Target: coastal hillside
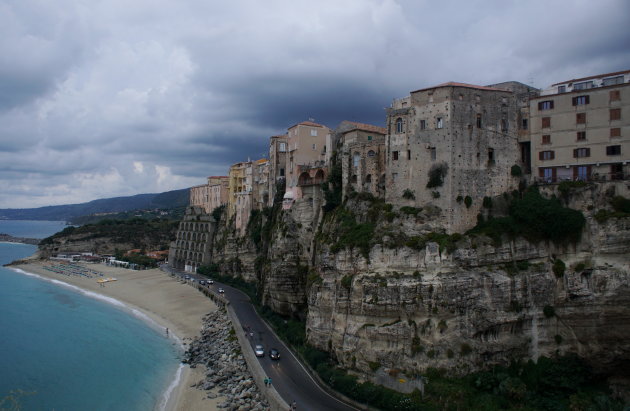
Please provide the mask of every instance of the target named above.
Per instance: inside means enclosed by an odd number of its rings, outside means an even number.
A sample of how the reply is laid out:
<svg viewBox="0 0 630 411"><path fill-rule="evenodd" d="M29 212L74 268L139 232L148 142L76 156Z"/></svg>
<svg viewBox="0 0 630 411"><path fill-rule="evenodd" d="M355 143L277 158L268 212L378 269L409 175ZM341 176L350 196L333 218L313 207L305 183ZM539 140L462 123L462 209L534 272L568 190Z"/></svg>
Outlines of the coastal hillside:
<svg viewBox="0 0 630 411"><path fill-rule="evenodd" d="M149 220L137 218L130 220L103 220L95 224L87 224L79 227L69 226L62 231L42 240L39 245L39 251L40 257L45 258L61 253L92 252L96 254L108 254L112 255L134 249L138 249L147 251L168 249L168 244L174 239L178 223L171 220Z"/></svg>
<svg viewBox="0 0 630 411"><path fill-rule="evenodd" d="M11 220L27 220L72 221L78 217L100 214L109 214L126 212L134 210L159 209L170 209L187 206L189 199L189 188L167 192L101 199L91 201L85 203L22 209L0 209L0 219Z"/></svg>

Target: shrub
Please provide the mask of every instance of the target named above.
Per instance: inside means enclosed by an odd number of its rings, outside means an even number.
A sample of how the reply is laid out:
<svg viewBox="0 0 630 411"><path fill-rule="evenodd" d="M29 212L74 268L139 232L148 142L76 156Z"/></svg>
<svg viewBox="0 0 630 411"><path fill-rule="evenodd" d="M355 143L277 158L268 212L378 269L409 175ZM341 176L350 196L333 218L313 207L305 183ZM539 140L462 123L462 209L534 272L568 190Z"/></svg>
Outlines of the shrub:
<svg viewBox="0 0 630 411"><path fill-rule="evenodd" d="M454 357L454 351L453 353L452 349L448 349L447 352L447 357L450 359Z"/></svg>
<svg viewBox="0 0 630 411"><path fill-rule="evenodd" d="M563 339L561 335L556 334L554 337L556 344L560 345L562 343Z"/></svg>
<svg viewBox="0 0 630 411"><path fill-rule="evenodd" d="M341 285L347 289L350 289L352 284L352 276L350 275L344 275L341 280Z"/></svg>
<svg viewBox="0 0 630 411"><path fill-rule="evenodd" d="M440 197L440 193L437 191L432 191L432 193L431 193L433 198L436 199Z"/></svg>
<svg viewBox="0 0 630 411"><path fill-rule="evenodd" d="M543 308L543 312L546 318L551 318L555 316L555 311L554 307L550 306L551 305L547 305Z"/></svg>
<svg viewBox="0 0 630 411"><path fill-rule="evenodd" d="M472 349L470 345L466 343L462 343L460 347L460 354L463 356L470 355L468 354L472 353Z"/></svg>
<svg viewBox="0 0 630 411"><path fill-rule="evenodd" d="M522 175L522 171L521 167L517 165L513 165L511 168L511 175L515 177L519 177Z"/></svg>
<svg viewBox="0 0 630 411"><path fill-rule="evenodd" d="M486 196L486 197L483 198L483 202L482 204L484 208L486 208L491 209L493 204L492 198Z"/></svg>
<svg viewBox="0 0 630 411"><path fill-rule="evenodd" d="M412 215L416 215L423 210L422 209L422 208L411 207L407 206L404 206L400 208L400 211L405 214Z"/></svg>
<svg viewBox="0 0 630 411"><path fill-rule="evenodd" d="M625 198L622 196L615 196L610 202L614 210L620 213L630 213L630 200Z"/></svg>
<svg viewBox="0 0 630 411"><path fill-rule="evenodd" d="M575 272L582 272L586 267L587 266L583 263L578 263L575 267Z"/></svg>
<svg viewBox="0 0 630 411"><path fill-rule="evenodd" d="M409 189L405 189L402 195L403 198L406 199L414 200L415 199L415 195L413 191Z"/></svg>
<svg viewBox="0 0 630 411"><path fill-rule="evenodd" d="M381 366L382 365L378 362L376 362L368 361L368 364L371 371L374 372L378 370Z"/></svg>
<svg viewBox="0 0 630 411"><path fill-rule="evenodd" d="M466 196L464 199L464 203L468 209L469 207L470 209L470 205L471 207L473 201L471 197L470 196Z"/></svg>
<svg viewBox="0 0 630 411"><path fill-rule="evenodd" d="M443 185L443 178L446 176L448 167L447 165L442 163L443 164L437 164L432 166L428 173L429 180L426 186L427 188L431 188L440 187Z"/></svg>
<svg viewBox="0 0 630 411"><path fill-rule="evenodd" d="M566 269L566 265L565 264L562 260L558 259L555 259L553 264L552 269L553 272L557 278L562 278L564 275Z"/></svg>
<svg viewBox="0 0 630 411"><path fill-rule="evenodd" d="M456 199L457 202L460 203L463 201L463 197L460 195L458 195Z"/></svg>

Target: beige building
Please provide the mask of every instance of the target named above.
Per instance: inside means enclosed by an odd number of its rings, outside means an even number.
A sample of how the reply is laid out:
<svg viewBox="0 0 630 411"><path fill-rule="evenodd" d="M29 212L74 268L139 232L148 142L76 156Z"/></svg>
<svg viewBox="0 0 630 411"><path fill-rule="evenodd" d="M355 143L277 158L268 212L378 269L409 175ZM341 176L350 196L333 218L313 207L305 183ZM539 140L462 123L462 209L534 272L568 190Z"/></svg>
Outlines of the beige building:
<svg viewBox="0 0 630 411"><path fill-rule="evenodd" d="M303 195L304 187L323 183L326 172L325 167L325 161L328 149L326 143L330 141L331 130L327 127L310 121L305 121L288 128L287 141L288 152L286 156L286 187L283 202L283 208L290 208L294 201L301 199Z"/></svg>
<svg viewBox="0 0 630 411"><path fill-rule="evenodd" d="M194 186L190 188L189 197L189 206L200 207L205 210L207 206L209 199L209 188L208 184L204 184L200 185Z"/></svg>
<svg viewBox="0 0 630 411"><path fill-rule="evenodd" d="M521 113L515 93L504 87L487 87L451 82L413 92L407 97L395 101L387 111L386 162L386 200L394 204L420 207L429 203L442 208L442 223L448 232L461 232L474 226L484 197L496 196L518 187L518 179L510 175L511 167L521 163L518 133Z"/></svg>
<svg viewBox="0 0 630 411"><path fill-rule="evenodd" d="M211 263L211 245L214 232L215 223L211 216L208 215L202 207L193 207L188 207L183 218L179 225L176 236L176 240L171 242L169 250L169 266L188 272L195 273L198 267Z"/></svg>
<svg viewBox="0 0 630 411"><path fill-rule="evenodd" d="M341 137L341 151L343 196L345 197L350 189L359 192L368 192L377 197L385 197L385 136L388 131L384 128L367 124L345 121L338 127Z"/></svg>
<svg viewBox="0 0 630 411"><path fill-rule="evenodd" d="M210 213L216 208L220 206L228 204L229 184L229 178L226 176L209 176L208 179L208 204L206 208L207 212Z"/></svg>
<svg viewBox="0 0 630 411"><path fill-rule="evenodd" d="M567 180L609 180L622 179L630 173L630 81L630 70L570 80L555 84L542 92L540 96L531 100L530 107L531 138L533 175L536 180L544 182L553 182Z"/></svg>
<svg viewBox="0 0 630 411"><path fill-rule="evenodd" d="M270 161L266 159L261 159L253 162L253 180L252 209L261 210L268 205L270 196L269 192L270 186L269 182L270 170Z"/></svg>
<svg viewBox="0 0 630 411"><path fill-rule="evenodd" d="M286 176L286 161L288 149L287 136L284 135L270 137L269 158L269 186L268 190L269 194L268 206L273 206L274 199L276 195L278 184L285 180Z"/></svg>
<svg viewBox="0 0 630 411"><path fill-rule="evenodd" d="M227 213L229 219L235 217L236 228L240 230L244 230L246 226L249 215L251 211L251 199L253 187L252 164L249 160L248 162L240 162L231 166L229 172L229 189Z"/></svg>

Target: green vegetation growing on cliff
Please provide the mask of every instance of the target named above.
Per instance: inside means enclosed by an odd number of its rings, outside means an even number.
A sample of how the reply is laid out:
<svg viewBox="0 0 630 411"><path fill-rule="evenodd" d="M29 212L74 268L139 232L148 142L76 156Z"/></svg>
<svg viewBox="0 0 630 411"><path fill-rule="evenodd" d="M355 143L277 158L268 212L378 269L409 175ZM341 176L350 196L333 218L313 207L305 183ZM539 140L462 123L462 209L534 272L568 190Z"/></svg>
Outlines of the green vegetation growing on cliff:
<svg viewBox="0 0 630 411"><path fill-rule="evenodd" d="M557 198L546 199L535 189L530 189L520 198L513 198L509 206L509 213L507 217L489 218L485 221L481 221L467 233L472 234L483 234L493 239L496 244L500 244L502 235L507 235L511 238L522 236L530 241L550 240L556 243L577 242L580 238L582 230L585 224L585 219L581 212L562 206Z"/></svg>
<svg viewBox="0 0 630 411"><path fill-rule="evenodd" d="M337 207L342 204L342 165L337 159L337 154L336 152L332 154L330 172L326 181L321 185L324 196L325 203L322 207L325 213L333 210Z"/></svg>
<svg viewBox="0 0 630 411"><path fill-rule="evenodd" d="M369 253L372 245L371 242L374 234L375 224L372 222L358 223L354 213L344 208L340 210L336 213L337 225L332 237L336 239L330 249L331 252L335 253L345 248L351 249L358 248L365 258L369 258Z"/></svg>
<svg viewBox="0 0 630 411"><path fill-rule="evenodd" d="M623 218L630 217L630 200L625 198L622 196L616 196L611 199L610 203L614 211L604 209L600 209L594 216L596 220L600 223L606 222L609 218Z"/></svg>

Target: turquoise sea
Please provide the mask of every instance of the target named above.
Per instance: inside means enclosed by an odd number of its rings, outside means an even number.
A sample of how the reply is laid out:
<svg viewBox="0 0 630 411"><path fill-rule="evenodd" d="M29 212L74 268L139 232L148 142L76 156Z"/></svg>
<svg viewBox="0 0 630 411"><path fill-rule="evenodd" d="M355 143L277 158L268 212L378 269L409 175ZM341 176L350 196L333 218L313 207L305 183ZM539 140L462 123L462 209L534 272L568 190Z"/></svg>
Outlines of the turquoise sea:
<svg viewBox="0 0 630 411"><path fill-rule="evenodd" d="M163 328L151 323L114 300L104 299L33 276L19 273L0 266L0 409L10 408L13 404L8 397L18 392L20 410L144 410L163 409L180 372L181 348L172 340L164 337ZM63 222L0 221L0 232L15 236L43 238L63 229ZM37 247L23 244L0 243L0 265L33 254Z"/></svg>

